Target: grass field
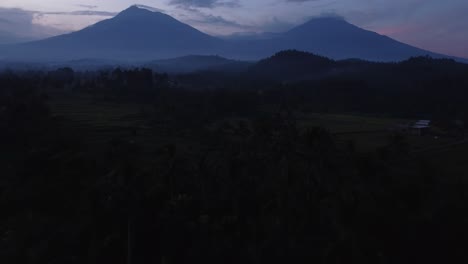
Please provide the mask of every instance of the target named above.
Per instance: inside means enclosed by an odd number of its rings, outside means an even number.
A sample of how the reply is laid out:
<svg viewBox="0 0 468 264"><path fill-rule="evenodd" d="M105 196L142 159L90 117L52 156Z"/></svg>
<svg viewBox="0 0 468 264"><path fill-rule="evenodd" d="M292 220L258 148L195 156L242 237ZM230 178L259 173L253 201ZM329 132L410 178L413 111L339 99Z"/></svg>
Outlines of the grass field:
<svg viewBox="0 0 468 264"><path fill-rule="evenodd" d="M468 183L468 142L460 142L459 144L455 144L447 147L422 152L417 154L417 158L424 161L429 164L432 164L438 168L443 168L442 173L449 175L455 175L459 177L459 179L465 183Z"/></svg>
<svg viewBox="0 0 468 264"><path fill-rule="evenodd" d="M337 134L341 133L362 132L380 131L387 130L398 125L404 124L408 124L414 121L409 119L382 118L378 117L372 117L360 115L344 114L334 114L312 113L298 114L299 125L303 127L312 126L318 126L326 128L332 133Z"/></svg>
<svg viewBox="0 0 468 264"><path fill-rule="evenodd" d="M390 138L393 129L399 126L404 126L412 123L416 120L408 119L402 119L346 114L332 114L308 113L299 115L299 127L306 128L312 126L320 126L330 131L339 142L353 142L357 151L364 152L370 152L389 143ZM451 138L436 137L429 135L423 136L409 135L405 135L406 140L410 145L411 151L420 151L431 148L455 143L458 140Z"/></svg>

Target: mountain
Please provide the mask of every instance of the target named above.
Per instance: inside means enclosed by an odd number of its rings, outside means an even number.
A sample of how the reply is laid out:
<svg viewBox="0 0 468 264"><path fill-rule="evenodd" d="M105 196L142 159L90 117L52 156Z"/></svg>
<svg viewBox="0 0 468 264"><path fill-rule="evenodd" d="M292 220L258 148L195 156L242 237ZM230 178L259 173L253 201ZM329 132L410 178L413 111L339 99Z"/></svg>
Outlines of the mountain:
<svg viewBox="0 0 468 264"><path fill-rule="evenodd" d="M429 55L435 57L448 57L442 55L420 49L397 41L385 36L358 27L351 24L340 18L330 17L325 17L321 18L315 18L282 34L278 34L271 38L259 40L254 39L246 40L241 43L237 42L239 56L243 59L257 59L269 56L282 50L293 49L310 52L334 59L358 58L367 60L378 61L398 61L406 59L413 56L420 56Z"/></svg>
<svg viewBox="0 0 468 264"><path fill-rule="evenodd" d="M324 75L332 73L336 65L335 61L325 57L315 55L315 54L293 50L287 50L279 52L268 58L261 60L253 66L249 68L249 75L259 78L286 80L313 79L317 77L323 77Z"/></svg>
<svg viewBox="0 0 468 264"><path fill-rule="evenodd" d="M407 90L407 83L421 83L431 79L443 82L450 79L459 79L467 75L468 69L468 64L461 63L452 59L442 58L432 58L428 56L412 57L397 63L393 62L374 62L357 59L335 60L320 56L311 53L294 50L282 51L268 58L261 60L250 67L246 74L251 79L271 80L291 82L331 79L341 80L354 80L365 81L369 83L384 83L387 85L399 87ZM445 85L452 85L449 82Z"/></svg>
<svg viewBox="0 0 468 264"><path fill-rule="evenodd" d="M388 61L403 60L413 56L417 56L428 55L437 56L436 54L402 43L374 32L365 30L351 24L340 18L317 18L311 20L304 24L285 33L282 44L291 48L302 49L336 59L356 58L380 61Z"/></svg>
<svg viewBox="0 0 468 264"><path fill-rule="evenodd" d="M68 61L86 59L109 60L116 60L124 62L138 62L181 57L189 55L215 55L242 60L259 60L283 50L294 49L321 55L336 60L355 58L376 61L400 61L412 57L429 55L436 58L450 58L450 57L423 50L397 41L385 36L357 27L339 18L329 17L315 18L284 33L247 34L243 36L220 39L206 34L163 13L140 6L132 6L112 18L98 23L82 30L72 33L38 41L8 46L0 49L0 60L33 61ZM205 63L207 58L199 57L191 57L201 60L200 64ZM176 61L160 62L173 65ZM460 61L467 62L466 60L455 58ZM188 61L185 57L184 63Z"/></svg>
<svg viewBox="0 0 468 264"><path fill-rule="evenodd" d="M191 54L210 54L221 45L222 41L199 31L192 27L180 22L168 15L158 12L151 11L138 6L132 6L111 19L105 20L77 32L72 33L34 42L12 46L7 50L9 59L30 60L69 60L89 58L98 59L145 60L152 58L168 58Z"/></svg>
<svg viewBox="0 0 468 264"><path fill-rule="evenodd" d="M7 44L19 43L23 42L32 41L33 39L33 38L21 36L18 36L20 35L5 31L0 31L0 45Z"/></svg>

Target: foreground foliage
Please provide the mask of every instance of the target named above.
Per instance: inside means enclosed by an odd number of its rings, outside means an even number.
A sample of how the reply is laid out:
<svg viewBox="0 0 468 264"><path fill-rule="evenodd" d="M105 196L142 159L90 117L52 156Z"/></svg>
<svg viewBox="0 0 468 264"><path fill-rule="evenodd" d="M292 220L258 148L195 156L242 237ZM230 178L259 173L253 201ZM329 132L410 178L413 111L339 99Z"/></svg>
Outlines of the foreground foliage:
<svg viewBox="0 0 468 264"><path fill-rule="evenodd" d="M432 261L466 260L465 245L468 235L466 183L462 173L447 174L444 166L410 154L404 137L397 134L390 138L386 146L370 153L357 153L351 144L343 145L328 131L319 127L299 128L294 118L290 102L279 103L275 91L262 97L255 91L188 91L174 88L167 76L145 70L115 71L111 75L75 76L65 69L46 76L38 73L21 76L12 73L3 75L0 102L0 143L2 147L2 176L0 180L0 259L2 263L221 263L315 262L320 263L410 263ZM86 134L69 127L68 121L54 115L48 107L54 95L69 89L74 97L84 93L94 95L97 103L111 101L123 103L129 101L152 106L151 110L141 114L150 126L159 120L165 120L164 132L158 125L150 139L166 138L155 143L139 140L140 128L126 129L123 137L110 135L103 144L97 144ZM233 116L243 118L235 122ZM272 107L280 110L266 111Z"/></svg>

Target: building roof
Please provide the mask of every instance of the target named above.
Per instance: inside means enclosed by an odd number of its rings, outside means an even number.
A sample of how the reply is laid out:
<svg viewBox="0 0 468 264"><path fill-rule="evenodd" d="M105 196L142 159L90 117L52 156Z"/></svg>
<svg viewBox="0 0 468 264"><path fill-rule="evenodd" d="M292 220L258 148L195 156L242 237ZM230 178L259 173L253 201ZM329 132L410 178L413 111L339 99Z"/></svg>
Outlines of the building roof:
<svg viewBox="0 0 468 264"><path fill-rule="evenodd" d="M419 120L415 123L418 124L429 124L432 122L429 120Z"/></svg>
<svg viewBox="0 0 468 264"><path fill-rule="evenodd" d="M418 129L430 128L429 127L431 126L423 125L415 125L411 126L411 128Z"/></svg>
<svg viewBox="0 0 468 264"><path fill-rule="evenodd" d="M420 120L416 122L410 127L416 129L420 129L429 128L430 126L431 121L429 120Z"/></svg>

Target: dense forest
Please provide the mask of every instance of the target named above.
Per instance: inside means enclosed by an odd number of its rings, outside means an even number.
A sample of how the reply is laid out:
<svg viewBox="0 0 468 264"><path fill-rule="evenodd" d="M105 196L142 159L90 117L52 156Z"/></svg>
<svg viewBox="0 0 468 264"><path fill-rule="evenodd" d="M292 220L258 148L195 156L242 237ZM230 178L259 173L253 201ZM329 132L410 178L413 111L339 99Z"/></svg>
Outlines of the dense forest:
<svg viewBox="0 0 468 264"><path fill-rule="evenodd" d="M0 209L0 263L384 263L463 262L468 260L466 245L468 241L468 184L466 180L468 145L464 139L464 127L468 120L468 66L451 60L420 57L397 63L374 63L356 60L336 61L297 51L284 51L239 71L218 72L213 69L189 73L172 74L158 73L146 68L75 71L69 67L54 70L4 71L0 74ZM337 131L300 118L312 114L316 117L347 114L376 119L431 119L439 129L428 137L415 137L397 129L382 129L383 141L364 150L359 149L356 138L344 138ZM433 142L435 137L450 143L437 148L417 150L414 145L423 140ZM373 144L369 136L365 136L363 142Z"/></svg>

